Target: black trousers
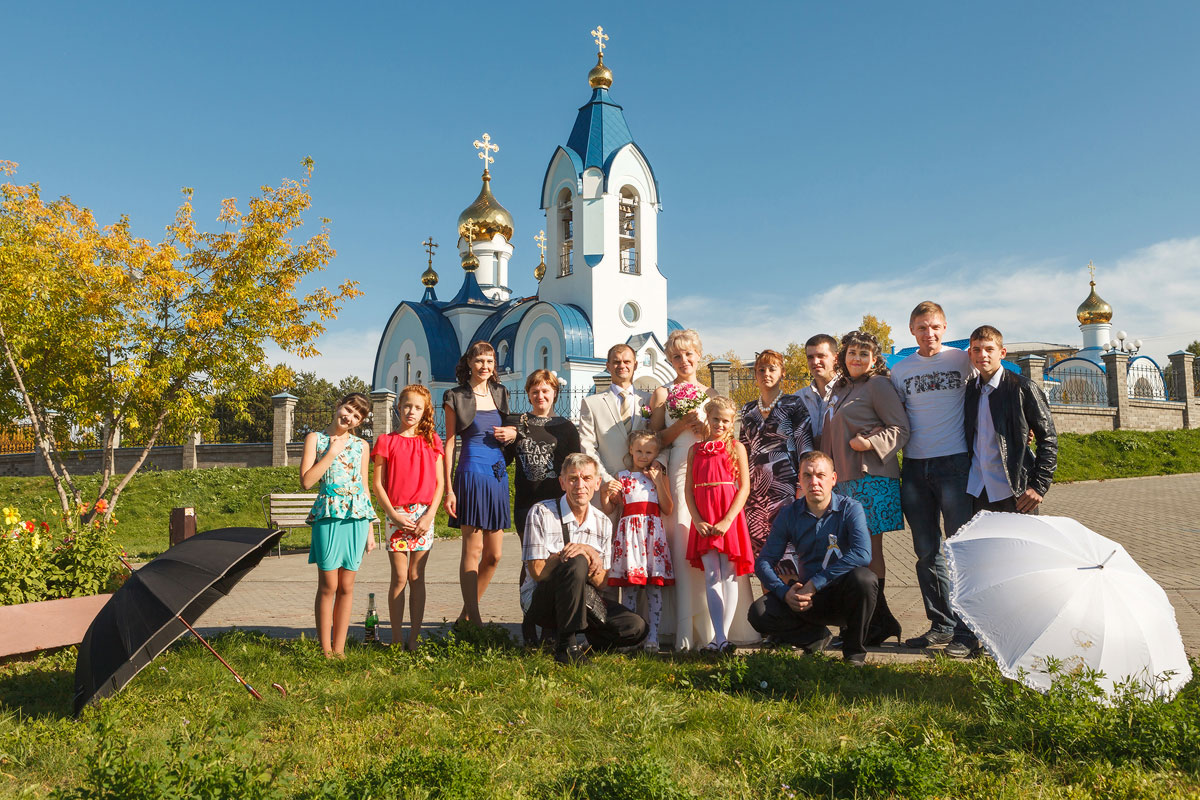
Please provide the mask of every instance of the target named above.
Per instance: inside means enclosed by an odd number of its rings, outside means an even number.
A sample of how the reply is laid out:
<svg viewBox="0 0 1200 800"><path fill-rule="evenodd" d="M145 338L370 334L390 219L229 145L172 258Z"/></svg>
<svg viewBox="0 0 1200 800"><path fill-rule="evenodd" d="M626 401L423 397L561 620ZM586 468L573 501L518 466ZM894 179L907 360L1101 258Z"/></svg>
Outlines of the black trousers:
<svg viewBox="0 0 1200 800"><path fill-rule="evenodd" d="M547 575L537 584L525 619L539 626L557 628L560 641L567 641L574 633L583 632L591 646L599 650L638 646L645 640L647 633L646 623L642 618L619 603L605 600L607 623L600 625L588 619L584 598L584 588L587 582L588 560L581 554L564 563L556 562Z"/></svg>
<svg viewBox="0 0 1200 800"><path fill-rule="evenodd" d="M811 607L803 612L793 611L785 602L770 592L752 603L748 616L750 624L761 634L789 644L801 646L807 645L825 636L827 625L838 625L844 628L843 641L843 656L849 656L865 653L864 641L868 625L875 608L878 591L878 578L868 567L858 567L825 586L814 595Z"/></svg>

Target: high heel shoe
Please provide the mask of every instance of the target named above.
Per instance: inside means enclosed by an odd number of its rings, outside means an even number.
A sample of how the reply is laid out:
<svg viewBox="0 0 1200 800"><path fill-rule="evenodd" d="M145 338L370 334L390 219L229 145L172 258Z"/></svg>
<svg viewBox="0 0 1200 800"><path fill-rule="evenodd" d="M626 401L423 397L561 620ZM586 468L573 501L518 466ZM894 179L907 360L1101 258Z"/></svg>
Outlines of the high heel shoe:
<svg viewBox="0 0 1200 800"><path fill-rule="evenodd" d="M864 641L865 645L875 647L882 645L884 641L895 635L898 646L901 641L902 630L899 622L890 611L884 593L884 579L879 579L878 584L878 591L875 609L867 629L867 633Z"/></svg>

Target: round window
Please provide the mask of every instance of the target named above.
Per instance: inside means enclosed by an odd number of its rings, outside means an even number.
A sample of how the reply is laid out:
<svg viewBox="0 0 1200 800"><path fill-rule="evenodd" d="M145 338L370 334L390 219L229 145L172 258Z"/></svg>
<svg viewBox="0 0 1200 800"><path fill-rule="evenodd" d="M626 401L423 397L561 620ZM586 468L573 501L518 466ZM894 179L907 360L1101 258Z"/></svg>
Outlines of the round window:
<svg viewBox="0 0 1200 800"><path fill-rule="evenodd" d="M640 318L640 309L636 303L630 301L623 304L621 312L622 318L625 324L631 326L637 323Z"/></svg>

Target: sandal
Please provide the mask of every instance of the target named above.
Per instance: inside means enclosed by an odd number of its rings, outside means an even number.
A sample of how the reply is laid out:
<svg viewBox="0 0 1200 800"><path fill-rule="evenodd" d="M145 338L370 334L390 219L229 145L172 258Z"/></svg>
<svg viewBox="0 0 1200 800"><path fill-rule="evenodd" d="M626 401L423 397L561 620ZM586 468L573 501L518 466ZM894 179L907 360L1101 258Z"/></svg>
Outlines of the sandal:
<svg viewBox="0 0 1200 800"><path fill-rule="evenodd" d="M734 642L727 640L719 649L720 655L727 657L731 657L736 654L737 646Z"/></svg>

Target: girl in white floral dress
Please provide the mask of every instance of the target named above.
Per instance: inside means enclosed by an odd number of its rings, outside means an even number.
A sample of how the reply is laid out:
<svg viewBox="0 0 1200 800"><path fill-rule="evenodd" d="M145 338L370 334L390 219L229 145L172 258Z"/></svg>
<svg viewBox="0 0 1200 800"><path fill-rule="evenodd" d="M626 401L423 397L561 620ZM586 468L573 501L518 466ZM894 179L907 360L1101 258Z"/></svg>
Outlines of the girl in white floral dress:
<svg viewBox="0 0 1200 800"><path fill-rule="evenodd" d="M631 433L625 463L630 469L619 471L615 477L621 486L621 491L609 490L603 498L603 510L610 515L620 508L621 516L613 536L612 568L609 573L609 585L622 587L621 600L624 607L636 612L638 593L645 591L648 632L644 647L647 652L658 652L657 634L662 612L662 587L673 585L675 581L666 534L661 515L672 513L673 507L669 479L663 466L656 460L661 450L656 434L645 429Z"/></svg>
<svg viewBox="0 0 1200 800"><path fill-rule="evenodd" d="M355 579L364 551L374 550L375 542L369 531L376 518L364 477L367 473L369 449L364 441L352 433L370 414L370 402L360 393L350 393L339 402L332 424L322 432L311 432L306 436L300 470L301 486L307 490L319 485L319 492L308 518L313 533L308 562L317 564L319 573L315 612L318 640L327 658L342 658L349 624Z"/></svg>

